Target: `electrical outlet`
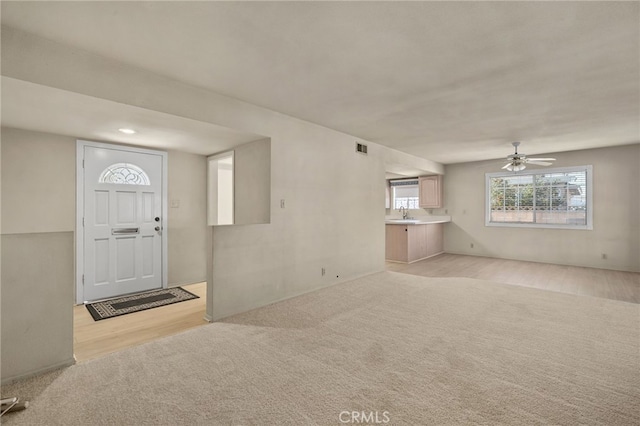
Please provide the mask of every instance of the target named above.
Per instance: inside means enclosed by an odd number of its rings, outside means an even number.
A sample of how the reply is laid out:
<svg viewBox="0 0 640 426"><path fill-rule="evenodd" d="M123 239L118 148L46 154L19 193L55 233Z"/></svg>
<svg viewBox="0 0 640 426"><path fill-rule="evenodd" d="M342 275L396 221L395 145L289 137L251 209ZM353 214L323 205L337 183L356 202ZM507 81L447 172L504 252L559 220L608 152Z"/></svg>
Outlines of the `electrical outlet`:
<svg viewBox="0 0 640 426"><path fill-rule="evenodd" d="M470 243L470 248L474 249L472 248L474 248L474 243Z"/></svg>
<svg viewBox="0 0 640 426"><path fill-rule="evenodd" d="M326 271L324 267L321 269L321 275L324 276L325 276Z"/></svg>
<svg viewBox="0 0 640 426"><path fill-rule="evenodd" d="M280 205L281 209L284 209L285 207L285 199L281 199L280 201Z"/></svg>
<svg viewBox="0 0 640 426"><path fill-rule="evenodd" d="M607 255L606 253L602 253L601 256L602 259L605 260L607 259Z"/></svg>

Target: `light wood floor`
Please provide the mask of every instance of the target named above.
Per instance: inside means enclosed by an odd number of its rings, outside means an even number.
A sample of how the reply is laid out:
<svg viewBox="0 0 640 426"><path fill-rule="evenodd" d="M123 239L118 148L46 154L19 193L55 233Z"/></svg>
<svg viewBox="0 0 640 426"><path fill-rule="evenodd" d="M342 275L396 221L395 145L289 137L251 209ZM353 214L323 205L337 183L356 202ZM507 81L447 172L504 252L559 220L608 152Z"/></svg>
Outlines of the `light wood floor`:
<svg viewBox="0 0 640 426"><path fill-rule="evenodd" d="M601 269L579 267L471 256L448 254L443 254L438 256L410 264L387 262L387 270L404 273L429 277L468 277L515 285L525 286L566 293L611 299L634 303L640 303L640 273L625 272Z"/></svg>
<svg viewBox="0 0 640 426"><path fill-rule="evenodd" d="M206 282L182 286L186 290L198 295L200 298L104 320L94 321L84 305L74 306L74 354L78 362L84 361L163 337L168 336L196 327L207 324L204 319L206 308Z"/></svg>

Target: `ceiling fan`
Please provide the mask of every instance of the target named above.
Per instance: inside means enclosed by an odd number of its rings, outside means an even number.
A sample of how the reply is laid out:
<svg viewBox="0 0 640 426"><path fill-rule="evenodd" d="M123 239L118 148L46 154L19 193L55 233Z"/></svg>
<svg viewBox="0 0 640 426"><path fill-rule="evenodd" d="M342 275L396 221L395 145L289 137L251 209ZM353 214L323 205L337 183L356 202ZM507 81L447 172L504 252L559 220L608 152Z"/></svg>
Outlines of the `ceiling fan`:
<svg viewBox="0 0 640 426"><path fill-rule="evenodd" d="M513 142L512 144L515 149L515 153L507 157L508 163L501 168L510 171L515 171L515 172L523 170L526 168L526 164L530 164L544 166L548 166L552 164L550 161L555 161L555 158L529 158L524 154L518 153L518 147L520 144L520 142Z"/></svg>

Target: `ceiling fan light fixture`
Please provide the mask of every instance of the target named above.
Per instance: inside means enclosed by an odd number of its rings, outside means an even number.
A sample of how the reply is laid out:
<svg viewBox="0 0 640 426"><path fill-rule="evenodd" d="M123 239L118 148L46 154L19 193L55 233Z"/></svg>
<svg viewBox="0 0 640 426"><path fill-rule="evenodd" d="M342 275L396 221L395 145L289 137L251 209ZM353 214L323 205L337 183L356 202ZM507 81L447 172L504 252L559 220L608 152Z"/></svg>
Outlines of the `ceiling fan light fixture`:
<svg viewBox="0 0 640 426"><path fill-rule="evenodd" d="M509 171L512 171L517 172L525 169L527 167L523 164L511 164L505 168Z"/></svg>

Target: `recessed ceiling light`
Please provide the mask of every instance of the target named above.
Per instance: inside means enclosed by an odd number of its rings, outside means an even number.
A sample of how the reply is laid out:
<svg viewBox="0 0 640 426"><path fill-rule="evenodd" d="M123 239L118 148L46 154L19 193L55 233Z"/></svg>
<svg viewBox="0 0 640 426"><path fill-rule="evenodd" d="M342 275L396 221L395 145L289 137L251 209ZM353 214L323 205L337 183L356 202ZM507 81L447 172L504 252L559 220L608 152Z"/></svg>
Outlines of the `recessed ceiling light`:
<svg viewBox="0 0 640 426"><path fill-rule="evenodd" d="M135 134L136 132L135 130L127 128L120 128L119 131L126 134Z"/></svg>

